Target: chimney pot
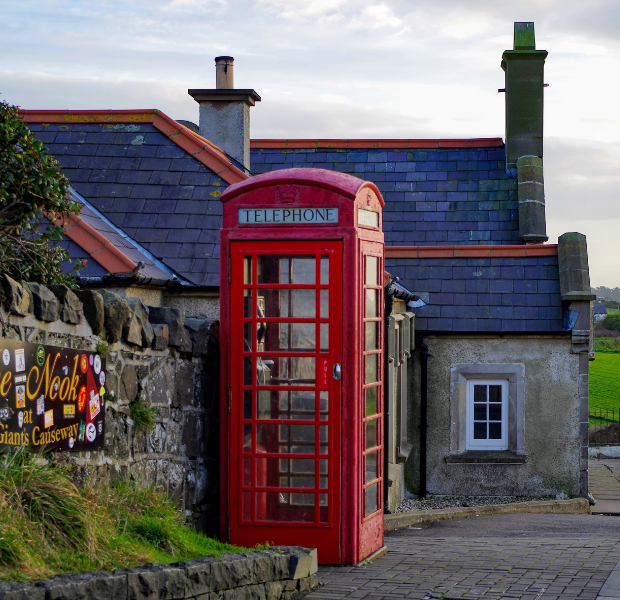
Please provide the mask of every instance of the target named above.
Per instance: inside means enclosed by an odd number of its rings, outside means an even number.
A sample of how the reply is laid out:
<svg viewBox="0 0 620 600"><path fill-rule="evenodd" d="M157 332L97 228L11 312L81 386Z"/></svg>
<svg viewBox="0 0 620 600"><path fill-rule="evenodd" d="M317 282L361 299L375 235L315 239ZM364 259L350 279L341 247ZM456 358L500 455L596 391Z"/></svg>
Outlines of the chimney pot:
<svg viewBox="0 0 620 600"><path fill-rule="evenodd" d="M216 72L216 89L234 89L234 78L233 74L234 68L234 58L229 56L220 56L215 58Z"/></svg>

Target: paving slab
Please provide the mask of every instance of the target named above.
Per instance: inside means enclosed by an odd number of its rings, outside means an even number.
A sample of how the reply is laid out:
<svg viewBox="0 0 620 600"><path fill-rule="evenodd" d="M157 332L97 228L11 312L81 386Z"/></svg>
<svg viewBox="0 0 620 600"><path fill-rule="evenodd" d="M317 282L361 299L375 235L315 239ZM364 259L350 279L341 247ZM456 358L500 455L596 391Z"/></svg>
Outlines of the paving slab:
<svg viewBox="0 0 620 600"><path fill-rule="evenodd" d="M593 514L605 514L620 515L620 459L600 458L589 458L589 491L595 499L597 503L591 509Z"/></svg>
<svg viewBox="0 0 620 600"><path fill-rule="evenodd" d="M613 592L620 598L620 587L615 588L616 572L620 581L620 570L614 571L620 560L620 518L614 516L511 514L423 523L414 528L394 531L386 535L387 555L361 567L320 567L318 574L323 586L305 597L309 600L405 598L409 600L455 599L472 600L613 600Z"/></svg>

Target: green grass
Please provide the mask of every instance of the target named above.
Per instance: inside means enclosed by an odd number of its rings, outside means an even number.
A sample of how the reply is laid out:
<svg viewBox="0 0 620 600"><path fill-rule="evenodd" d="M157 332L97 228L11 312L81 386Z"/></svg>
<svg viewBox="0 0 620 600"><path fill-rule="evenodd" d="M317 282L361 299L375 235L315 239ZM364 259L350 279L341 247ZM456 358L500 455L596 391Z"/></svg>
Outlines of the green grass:
<svg viewBox="0 0 620 600"><path fill-rule="evenodd" d="M594 337L595 353L598 358L598 353L616 352L620 353L620 337Z"/></svg>
<svg viewBox="0 0 620 600"><path fill-rule="evenodd" d="M616 410L620 410L620 353L606 352L596 352L596 360L590 363L589 386L589 404L590 410L599 409Z"/></svg>
<svg viewBox="0 0 620 600"><path fill-rule="evenodd" d="M58 573L121 568L152 562L168 563L227 552L240 552L246 549L216 541L196 532L188 526L182 514L161 490L128 482L112 486L91 483L79 488L71 479L70 467L60 467L46 464L24 449L12 454L5 454L0 459L0 579L25 580L46 578Z"/></svg>

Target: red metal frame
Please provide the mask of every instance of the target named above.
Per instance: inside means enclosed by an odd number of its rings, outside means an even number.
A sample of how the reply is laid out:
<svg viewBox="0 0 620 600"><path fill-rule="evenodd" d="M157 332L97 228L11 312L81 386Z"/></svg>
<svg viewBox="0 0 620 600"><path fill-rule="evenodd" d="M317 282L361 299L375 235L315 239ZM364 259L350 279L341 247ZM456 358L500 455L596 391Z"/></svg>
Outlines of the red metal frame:
<svg viewBox="0 0 620 600"><path fill-rule="evenodd" d="M232 542L250 545L266 541L317 547L322 564L345 564L358 563L383 545L382 481L383 417L381 410L367 419L365 408L364 383L364 284L365 254L378 257L378 278L383 275L383 235L381 229L382 198L375 185L347 175L316 169L292 169L262 175L228 188L222 196L224 204L224 226L221 233L221 482L221 535ZM243 289L257 291L261 288L256 280L243 285L243 257L270 254L330 256L330 278L334 267L341 276L330 279L330 323L340 315L341 326L330 328L328 380L330 406L335 412L329 415L330 432L329 485L332 494L329 517L316 524L321 508L315 504L315 523L267 522L267 508L255 500L250 514L242 512L242 492L268 490L274 477L257 464L259 458L272 456L257 447L253 428L258 426L256 411L245 420L242 391L261 389L254 381L244 386L241 362L244 357L253 359L249 373L257 373L256 344L252 342L254 352L243 351L244 322L252 328L269 319L251 314L243 318ZM238 223L238 209L258 207L334 207L339 209L339 222L332 225L247 225ZM249 425L253 434L251 452L245 451L245 458L253 459L250 485L244 485L243 461L245 436L242 425ZM383 327L379 325L379 338L377 383L378 405L382 408L383 362L381 355L383 344ZM365 448L365 421L377 420L378 446ZM366 515L364 503L364 488L377 485L377 510ZM378 474L376 478L366 481L364 456L377 451ZM358 209L379 213L379 227L357 225ZM340 382L331 379L331 370L340 353L343 376ZM375 287L379 292L377 323L381 323L383 306L382 281L380 277ZM333 404L331 395L341 387L341 403ZM295 289L295 285L269 285L265 288ZM286 487L282 493L300 493L300 488ZM317 413L312 424L317 428L322 424ZM320 454L309 454L308 458L321 461ZM315 469L315 481L321 473Z"/></svg>

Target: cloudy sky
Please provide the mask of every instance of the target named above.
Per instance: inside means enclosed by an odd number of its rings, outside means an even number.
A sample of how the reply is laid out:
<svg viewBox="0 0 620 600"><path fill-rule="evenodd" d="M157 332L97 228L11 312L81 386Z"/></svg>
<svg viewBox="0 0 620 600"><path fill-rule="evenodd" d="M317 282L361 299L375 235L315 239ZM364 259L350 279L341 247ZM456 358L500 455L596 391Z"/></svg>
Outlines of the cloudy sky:
<svg viewBox="0 0 620 600"><path fill-rule="evenodd" d="M1 0L0 11L0 98L29 109L97 109L158 108L174 118L198 121L197 104L187 94L187 88L215 87L213 57L224 54L235 56L235 87L255 89L263 99L252 111L252 137L435 138L439 137L503 137L504 96L496 91L504 85L500 63L502 50L512 48L513 21L535 21L537 48L550 51L546 65L545 120L545 167L548 233L552 242L564 231L580 231L588 236L592 285L620 286L620 115L618 109L620 61L620 1L611 0L423 0Z"/></svg>

